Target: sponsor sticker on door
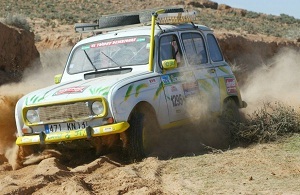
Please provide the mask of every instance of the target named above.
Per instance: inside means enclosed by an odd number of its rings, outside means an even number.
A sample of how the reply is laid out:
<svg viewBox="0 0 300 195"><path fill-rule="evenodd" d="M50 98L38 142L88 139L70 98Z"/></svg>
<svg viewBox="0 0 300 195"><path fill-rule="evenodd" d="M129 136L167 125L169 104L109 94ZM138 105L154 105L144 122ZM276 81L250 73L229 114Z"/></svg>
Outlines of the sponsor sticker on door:
<svg viewBox="0 0 300 195"><path fill-rule="evenodd" d="M225 82L228 95L229 94L236 94L237 92L236 83L234 78L225 78Z"/></svg>

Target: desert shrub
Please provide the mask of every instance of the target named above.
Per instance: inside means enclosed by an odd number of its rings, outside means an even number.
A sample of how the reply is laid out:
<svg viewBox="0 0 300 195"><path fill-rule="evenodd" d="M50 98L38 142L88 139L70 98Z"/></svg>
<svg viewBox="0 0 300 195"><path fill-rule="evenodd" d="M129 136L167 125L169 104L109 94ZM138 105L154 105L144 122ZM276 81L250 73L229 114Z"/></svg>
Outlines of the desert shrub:
<svg viewBox="0 0 300 195"><path fill-rule="evenodd" d="M228 126L230 129L233 143L247 142L248 143L263 143L277 140L278 137L281 136L300 132L300 114L292 107L284 104L280 102L276 102L272 103L268 102L269 103L264 103L262 107L255 111L247 117L244 121L240 122L228 122Z"/></svg>
<svg viewBox="0 0 300 195"><path fill-rule="evenodd" d="M1 21L3 23L8 25L13 26L24 29L29 30L30 30L29 24L24 16L17 14L7 14L6 17L2 18Z"/></svg>
<svg viewBox="0 0 300 195"><path fill-rule="evenodd" d="M4 18L2 22L5 24L17 27L18 28L24 29L25 30L30 31L30 26L25 17L21 15L17 14L16 15L12 14L8 14L6 18Z"/></svg>
<svg viewBox="0 0 300 195"><path fill-rule="evenodd" d="M260 17L260 13L255 12L251 11L247 11L245 17L250 18L259 18Z"/></svg>
<svg viewBox="0 0 300 195"><path fill-rule="evenodd" d="M280 14L280 18L279 16L278 20L283 23L290 24L296 23L299 21L292 16L290 16L286 14Z"/></svg>

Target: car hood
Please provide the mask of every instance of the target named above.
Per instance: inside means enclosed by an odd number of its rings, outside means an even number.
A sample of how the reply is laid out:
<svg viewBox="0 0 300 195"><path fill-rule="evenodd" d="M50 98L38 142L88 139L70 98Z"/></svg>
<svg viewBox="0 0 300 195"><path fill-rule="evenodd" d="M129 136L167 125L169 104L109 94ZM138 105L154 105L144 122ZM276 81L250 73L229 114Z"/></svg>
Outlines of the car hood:
<svg viewBox="0 0 300 195"><path fill-rule="evenodd" d="M87 80L78 80L51 86L32 92L24 97L24 102L25 106L36 104L51 103L65 101L68 99L73 99L90 97L95 96L102 96L107 98L109 92L112 87L121 80L125 79L125 78L133 76L135 74L130 73L131 74L115 75L105 76ZM135 73L140 74L142 73Z"/></svg>

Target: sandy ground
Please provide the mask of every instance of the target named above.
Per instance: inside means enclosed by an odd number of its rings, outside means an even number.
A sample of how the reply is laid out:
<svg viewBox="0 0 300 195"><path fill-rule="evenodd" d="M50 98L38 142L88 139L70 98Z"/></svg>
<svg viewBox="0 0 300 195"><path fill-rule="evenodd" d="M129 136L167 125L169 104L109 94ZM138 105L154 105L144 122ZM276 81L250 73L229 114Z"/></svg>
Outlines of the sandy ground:
<svg viewBox="0 0 300 195"><path fill-rule="evenodd" d="M53 158L53 152L48 152L48 155L44 155L45 159L35 164L27 166L18 170L11 170L11 166L5 162L0 165L0 188L1 194L300 194L300 189L299 185L300 181L300 136L296 135L286 140L277 143L253 145L246 148L236 148L222 152L207 152L200 155L181 157L176 157L165 160L154 157L149 157L138 163L128 164L122 163L116 152L108 155L82 162L75 166L70 166L70 162L67 163L58 156Z"/></svg>

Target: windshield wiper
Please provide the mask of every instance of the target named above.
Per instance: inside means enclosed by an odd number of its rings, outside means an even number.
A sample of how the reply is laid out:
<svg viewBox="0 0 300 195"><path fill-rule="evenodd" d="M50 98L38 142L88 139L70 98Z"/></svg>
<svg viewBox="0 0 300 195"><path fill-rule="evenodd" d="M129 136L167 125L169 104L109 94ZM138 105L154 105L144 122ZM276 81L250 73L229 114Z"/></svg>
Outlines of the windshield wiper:
<svg viewBox="0 0 300 195"><path fill-rule="evenodd" d="M83 50L87 58L94 69L94 71L97 71L97 68L96 67L91 60L89 56L85 50Z"/></svg>
<svg viewBox="0 0 300 195"><path fill-rule="evenodd" d="M110 57L103 52L101 51L102 54L114 63L118 66L121 66L116 62Z"/></svg>

